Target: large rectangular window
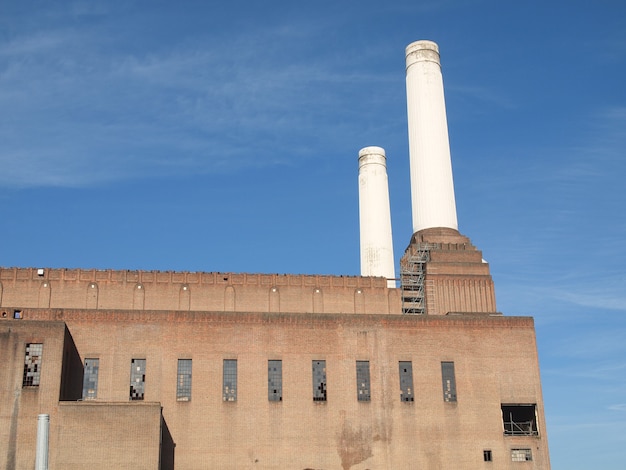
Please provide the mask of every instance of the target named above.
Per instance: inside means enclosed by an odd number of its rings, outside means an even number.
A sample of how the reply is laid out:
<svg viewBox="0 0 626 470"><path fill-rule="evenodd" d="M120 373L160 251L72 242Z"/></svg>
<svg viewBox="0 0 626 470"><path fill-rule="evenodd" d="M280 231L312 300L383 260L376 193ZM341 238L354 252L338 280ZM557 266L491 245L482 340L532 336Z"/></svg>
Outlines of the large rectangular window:
<svg viewBox="0 0 626 470"><path fill-rule="evenodd" d="M268 401L282 401L282 360L268 360Z"/></svg>
<svg viewBox="0 0 626 470"><path fill-rule="evenodd" d="M25 349L23 380L22 387L38 387L40 383L41 362L43 349L43 343L27 343Z"/></svg>
<svg viewBox="0 0 626 470"><path fill-rule="evenodd" d="M323 402L327 401L327 393L326 370L326 360L313 360L312 363L313 396L313 401L319 401Z"/></svg>
<svg viewBox="0 0 626 470"><path fill-rule="evenodd" d="M369 361L356 361L357 390L357 397L358 401L370 401L371 397L370 390L370 372Z"/></svg>
<svg viewBox="0 0 626 470"><path fill-rule="evenodd" d="M501 406L503 419L504 431L504 435L513 435L534 436L538 435L538 430L536 416L536 404L526 404L522 405L518 404L502 404Z"/></svg>
<svg viewBox="0 0 626 470"><path fill-rule="evenodd" d="M97 398L98 379L99 369L99 358L85 358L84 368L83 385L82 396L83 400L92 400Z"/></svg>
<svg viewBox="0 0 626 470"><path fill-rule="evenodd" d="M192 369L192 359L178 359L177 382L176 397L177 401L191 401L191 391Z"/></svg>
<svg viewBox="0 0 626 470"><path fill-rule="evenodd" d="M457 400L456 386L455 377L454 362L441 362L442 377L443 393L443 397L445 402L456 402Z"/></svg>
<svg viewBox="0 0 626 470"><path fill-rule="evenodd" d="M139 401L144 400L145 386L146 359L131 359L130 386L130 401Z"/></svg>
<svg viewBox="0 0 626 470"><path fill-rule="evenodd" d="M223 401L234 402L237 400L237 360L223 360Z"/></svg>
<svg viewBox="0 0 626 470"><path fill-rule="evenodd" d="M404 402L413 402L414 400L413 380L412 371L412 361L399 361L399 377L400 381L401 401Z"/></svg>

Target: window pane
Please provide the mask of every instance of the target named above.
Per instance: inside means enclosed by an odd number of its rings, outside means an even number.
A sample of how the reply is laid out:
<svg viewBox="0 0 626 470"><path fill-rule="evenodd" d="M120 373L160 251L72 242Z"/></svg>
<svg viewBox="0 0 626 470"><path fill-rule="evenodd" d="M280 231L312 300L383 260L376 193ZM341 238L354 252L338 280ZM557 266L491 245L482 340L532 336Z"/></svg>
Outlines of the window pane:
<svg viewBox="0 0 626 470"><path fill-rule="evenodd" d="M146 359L132 359L131 363L130 386L130 400L134 401L137 400L144 400L145 384L145 379Z"/></svg>
<svg viewBox="0 0 626 470"><path fill-rule="evenodd" d="M369 361L356 361L357 385L357 397L358 401L370 401L371 396L370 393L370 374Z"/></svg>
<svg viewBox="0 0 626 470"><path fill-rule="evenodd" d="M445 402L457 402L457 397L455 379L454 362L442 362L441 365L442 370L442 374L443 394Z"/></svg>
<svg viewBox="0 0 626 470"><path fill-rule="evenodd" d="M35 387L39 386L40 382L41 361L43 348L43 344L39 343L27 343L25 349L23 380L23 387Z"/></svg>
<svg viewBox="0 0 626 470"><path fill-rule="evenodd" d="M282 401L282 360L268 360L268 401Z"/></svg>
<svg viewBox="0 0 626 470"><path fill-rule="evenodd" d="M413 402L414 400L413 380L412 373L412 361L400 361L399 364L400 390L401 388L401 402Z"/></svg>
<svg viewBox="0 0 626 470"><path fill-rule="evenodd" d="M313 401L327 401L327 396L326 369L326 365L325 360L312 361L313 394Z"/></svg>
<svg viewBox="0 0 626 470"><path fill-rule="evenodd" d="M178 359L177 382L177 396L176 394L177 401L191 401L191 390L192 368L192 359Z"/></svg>
<svg viewBox="0 0 626 470"><path fill-rule="evenodd" d="M223 401L233 402L237 400L237 360L223 360Z"/></svg>
<svg viewBox="0 0 626 470"><path fill-rule="evenodd" d="M99 358L85 358L82 396L83 400L92 400L97 398L98 379L99 367Z"/></svg>

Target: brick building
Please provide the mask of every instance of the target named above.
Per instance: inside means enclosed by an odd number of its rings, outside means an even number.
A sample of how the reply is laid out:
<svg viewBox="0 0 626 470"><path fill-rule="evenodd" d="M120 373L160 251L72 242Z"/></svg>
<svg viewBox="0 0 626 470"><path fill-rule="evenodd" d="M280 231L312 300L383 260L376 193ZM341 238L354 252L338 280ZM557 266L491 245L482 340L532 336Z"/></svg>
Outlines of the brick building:
<svg viewBox="0 0 626 470"><path fill-rule="evenodd" d="M550 467L533 318L504 316L496 310L493 282L481 252L451 224L432 224L416 230L402 259L399 288L385 276L333 276L23 268L0 268L0 469L32 469L36 461L37 415L50 416L48 456L49 469L332 469L342 470L440 468L546 469Z"/></svg>

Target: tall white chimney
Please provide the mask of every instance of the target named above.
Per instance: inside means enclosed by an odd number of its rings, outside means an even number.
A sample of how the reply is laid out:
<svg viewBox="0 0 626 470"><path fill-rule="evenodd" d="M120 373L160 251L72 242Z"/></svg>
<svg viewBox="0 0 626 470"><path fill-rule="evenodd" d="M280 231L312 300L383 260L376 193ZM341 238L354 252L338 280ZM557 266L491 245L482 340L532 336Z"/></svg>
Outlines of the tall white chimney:
<svg viewBox="0 0 626 470"><path fill-rule="evenodd" d="M396 288L391 221L385 149L373 146L364 148L359 151L359 204L360 236L361 276L379 276L387 278L387 287Z"/></svg>
<svg viewBox="0 0 626 470"><path fill-rule="evenodd" d="M406 76L409 146L413 228L413 233L427 228L444 227L458 230L448 133L440 58L437 43L423 40L409 44L406 49Z"/></svg>

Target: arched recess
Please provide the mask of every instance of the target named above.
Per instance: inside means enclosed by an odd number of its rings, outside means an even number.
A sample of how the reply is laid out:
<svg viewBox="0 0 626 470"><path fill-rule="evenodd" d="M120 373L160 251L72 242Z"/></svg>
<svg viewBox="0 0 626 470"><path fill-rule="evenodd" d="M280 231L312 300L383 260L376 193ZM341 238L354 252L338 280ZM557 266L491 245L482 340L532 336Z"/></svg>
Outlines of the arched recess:
<svg viewBox="0 0 626 470"><path fill-rule="evenodd" d="M224 310L227 311L235 311L235 292L233 286L227 286L225 290L224 299L224 306L225 306Z"/></svg>
<svg viewBox="0 0 626 470"><path fill-rule="evenodd" d="M86 296L86 308L91 309L98 309L98 300L99 290L98 286L94 281L88 284Z"/></svg>
<svg viewBox="0 0 626 470"><path fill-rule="evenodd" d="M141 283L137 283L134 288L133 299L133 309L137 309L142 310L144 309L145 301L145 291L144 287Z"/></svg>
<svg viewBox="0 0 626 470"><path fill-rule="evenodd" d="M358 290L355 290L354 299L355 314L360 314L365 313L365 305L364 294L362 290L360 289L356 289Z"/></svg>
<svg viewBox="0 0 626 470"><path fill-rule="evenodd" d="M186 310L186 311L190 310L190 289L188 285L187 284L183 284L180 289L179 294L179 310Z"/></svg>
<svg viewBox="0 0 626 470"><path fill-rule="evenodd" d="M51 299L51 289L49 281L45 281L41 283L39 291L38 308L49 308Z"/></svg>
<svg viewBox="0 0 626 470"><path fill-rule="evenodd" d="M276 313L280 312L280 293L277 287L274 286L269 289L269 313Z"/></svg>
<svg viewBox="0 0 626 470"><path fill-rule="evenodd" d="M313 309L313 313L323 313L324 311L323 300L323 296L322 292L320 288L315 288L312 295L313 297L312 301Z"/></svg>

